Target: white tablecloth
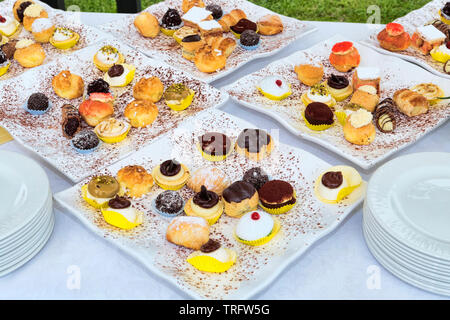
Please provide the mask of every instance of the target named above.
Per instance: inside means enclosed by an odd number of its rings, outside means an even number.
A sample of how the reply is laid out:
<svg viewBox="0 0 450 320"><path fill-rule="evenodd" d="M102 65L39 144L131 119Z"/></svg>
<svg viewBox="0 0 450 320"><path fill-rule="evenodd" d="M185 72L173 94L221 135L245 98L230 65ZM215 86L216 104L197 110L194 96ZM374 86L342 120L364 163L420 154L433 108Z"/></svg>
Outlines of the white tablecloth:
<svg viewBox="0 0 450 320"><path fill-rule="evenodd" d="M33 260L11 274L0 279L0 299L183 299L187 297L184 293L154 276L138 263L102 239L95 236L68 214L57 209L54 233L46 246ZM380 266L367 249L362 233L362 208L356 211L332 234L313 246L310 250L284 271L278 279L255 298L260 299L438 299L443 298L411 286L396 278ZM307 48L338 33L356 41L364 38L368 31L369 26L362 24L311 22L320 30L296 42L273 57L253 61L224 79L216 81L213 85L219 88L298 50ZM333 164L351 163L319 146L300 139L291 134L271 118L244 108L231 101L223 107L224 111L253 123L259 127L267 129L279 128L281 142L303 149L316 155ZM398 156L410 153L429 151L439 151L450 152L450 121L414 145L396 154ZM50 179L52 191L58 192L71 186L70 182L45 163L13 141L1 146L0 150L10 150L26 154L35 159L44 167ZM117 19L117 14L105 14L81 13L82 21L90 25L102 24ZM67 284L71 282L72 270L79 270L81 280L79 289ZM368 285L374 277L379 277L379 286ZM367 180L376 168L362 173Z"/></svg>

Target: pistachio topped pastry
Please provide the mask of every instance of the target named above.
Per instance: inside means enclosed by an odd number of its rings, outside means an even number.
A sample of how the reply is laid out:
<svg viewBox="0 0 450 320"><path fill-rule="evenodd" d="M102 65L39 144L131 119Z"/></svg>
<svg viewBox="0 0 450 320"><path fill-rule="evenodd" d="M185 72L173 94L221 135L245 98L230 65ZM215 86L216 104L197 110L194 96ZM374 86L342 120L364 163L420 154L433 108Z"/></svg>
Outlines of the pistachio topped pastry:
<svg viewBox="0 0 450 320"><path fill-rule="evenodd" d="M94 63L101 71L106 72L115 64L119 64L124 62L124 57L115 47L108 45L104 45L94 56L93 61Z"/></svg>
<svg viewBox="0 0 450 320"><path fill-rule="evenodd" d="M50 39L50 43L57 48L62 49L67 49L71 48L76 45L80 37L81 36L77 33L67 28L61 27L57 27L59 28L56 28L51 38Z"/></svg>
<svg viewBox="0 0 450 320"><path fill-rule="evenodd" d="M176 111L180 111L185 109L191 104L195 94L195 92L187 87L185 84L180 83L176 83L171 85L170 87L166 89L163 95L167 105L172 109Z"/></svg>

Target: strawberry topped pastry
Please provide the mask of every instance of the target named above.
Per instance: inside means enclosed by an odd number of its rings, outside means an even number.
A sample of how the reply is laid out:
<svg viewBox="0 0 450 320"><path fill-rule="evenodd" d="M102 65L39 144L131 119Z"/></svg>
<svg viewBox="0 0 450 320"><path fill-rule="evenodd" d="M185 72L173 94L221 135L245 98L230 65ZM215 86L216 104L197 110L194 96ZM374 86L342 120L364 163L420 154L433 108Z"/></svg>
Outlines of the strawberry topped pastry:
<svg viewBox="0 0 450 320"><path fill-rule="evenodd" d="M404 28L401 24L395 23L390 23L376 36L379 42L381 47L387 50L392 51L401 51L405 50L410 46L411 42L411 38L409 34L405 32Z"/></svg>
<svg viewBox="0 0 450 320"><path fill-rule="evenodd" d="M353 42L347 41L337 43L332 47L332 51L329 58L330 62L337 71L344 72L348 72L355 68L359 66L360 62L360 56L358 50L354 47Z"/></svg>
<svg viewBox="0 0 450 320"><path fill-rule="evenodd" d="M412 46L418 51L427 56L434 48L442 45L446 39L446 35L434 26L432 25L425 25L427 26L418 27L412 37Z"/></svg>

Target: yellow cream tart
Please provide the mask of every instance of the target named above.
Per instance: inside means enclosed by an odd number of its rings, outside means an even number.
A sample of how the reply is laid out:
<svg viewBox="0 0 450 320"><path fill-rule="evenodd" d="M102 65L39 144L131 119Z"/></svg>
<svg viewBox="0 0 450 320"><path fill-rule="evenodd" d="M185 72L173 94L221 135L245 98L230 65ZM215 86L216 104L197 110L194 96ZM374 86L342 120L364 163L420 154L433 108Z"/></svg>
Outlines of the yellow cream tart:
<svg viewBox="0 0 450 320"><path fill-rule="evenodd" d="M114 47L109 45L105 45L107 46L103 46L100 50L98 50L94 56L93 61L94 63L101 71L106 72L115 64L119 64L124 62L124 56Z"/></svg>
<svg viewBox="0 0 450 320"><path fill-rule="evenodd" d="M103 141L107 143L116 143L121 141L125 139L131 127L129 123L113 118L108 119L101 122L96 126L94 130L98 137Z"/></svg>
<svg viewBox="0 0 450 320"><path fill-rule="evenodd" d="M201 217L206 219L210 225L215 224L222 214L224 209L224 205L219 196L219 195L212 191L208 191L205 186L201 186L201 191L195 194L186 204L184 210L187 216L196 216Z"/></svg>
<svg viewBox="0 0 450 320"><path fill-rule="evenodd" d="M207 272L221 273L227 271L235 263L237 256L236 252L230 249L225 248L221 246L219 242L212 239L208 239L210 240L200 248L200 250L196 251L189 255L186 261L199 270Z"/></svg>
<svg viewBox="0 0 450 320"><path fill-rule="evenodd" d="M336 101L329 92L324 84L319 84L312 87L306 92L302 94L301 99L304 105L306 106L310 104L310 103L317 102L323 103L331 107L335 105Z"/></svg>
<svg viewBox="0 0 450 320"><path fill-rule="evenodd" d="M76 45L80 37L79 34L67 28L59 27L57 28L56 28L51 38L50 39L50 43L57 48L62 49L67 49L71 48Z"/></svg>

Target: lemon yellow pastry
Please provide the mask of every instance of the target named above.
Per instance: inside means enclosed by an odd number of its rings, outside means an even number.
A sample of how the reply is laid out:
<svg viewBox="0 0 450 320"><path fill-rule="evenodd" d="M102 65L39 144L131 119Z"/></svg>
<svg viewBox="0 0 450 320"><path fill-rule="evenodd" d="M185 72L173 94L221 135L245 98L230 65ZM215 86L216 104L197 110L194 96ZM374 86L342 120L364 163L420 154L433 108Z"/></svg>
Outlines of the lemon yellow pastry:
<svg viewBox="0 0 450 320"><path fill-rule="evenodd" d="M320 82L321 81L324 74L324 68L322 64L320 63L314 64L311 63L307 64L302 64L295 66L294 70L297 74L298 78L300 82L308 86L312 86Z"/></svg>
<svg viewBox="0 0 450 320"><path fill-rule="evenodd" d="M121 64L125 61L124 56L114 47L109 45L105 45L101 49L97 51L93 58L93 62L97 68L106 73L114 64Z"/></svg>
<svg viewBox="0 0 450 320"><path fill-rule="evenodd" d="M208 191L205 186L201 186L201 191L195 194L193 198L189 199L186 204L184 210L187 216L196 216L201 217L207 220L210 225L212 225L218 221L224 210L224 205L218 194L212 191Z"/></svg>
<svg viewBox="0 0 450 320"><path fill-rule="evenodd" d="M164 91L164 85L158 77L151 77L147 78L143 77L133 86L133 95L135 99L140 100L149 100L154 103L159 101L163 95Z"/></svg>
<svg viewBox="0 0 450 320"><path fill-rule="evenodd" d="M130 129L130 124L120 120L112 118L107 119L101 122L95 127L94 132L98 135L99 139L107 143L116 143L121 141L125 139Z"/></svg>
<svg viewBox="0 0 450 320"><path fill-rule="evenodd" d="M312 103L315 102L320 102L325 104L330 107L333 107L336 103L336 101L329 92L324 84L317 84L312 87L306 92L304 92L301 96L301 100L305 106L307 106Z"/></svg>
<svg viewBox="0 0 450 320"><path fill-rule="evenodd" d="M253 211L247 213L240 218L236 226L234 234L236 240L247 245L256 246L262 245L268 243L279 231L281 227L280 222L267 213L262 211Z"/></svg>
<svg viewBox="0 0 450 320"><path fill-rule="evenodd" d="M209 161L221 161L225 159L230 155L233 150L231 140L224 134L216 132L209 132L198 137L198 141L197 146L203 158Z"/></svg>
<svg viewBox="0 0 450 320"><path fill-rule="evenodd" d="M52 36L49 41L56 48L65 50L73 47L78 43L80 36L79 34L67 28L59 27L57 28L56 28Z"/></svg>
<svg viewBox="0 0 450 320"><path fill-rule="evenodd" d="M0 50L0 77L7 73L8 70L11 64L11 63L7 58L4 52Z"/></svg>
<svg viewBox="0 0 450 320"><path fill-rule="evenodd" d="M192 249L196 250L200 250L201 247L209 241L209 225L205 219L200 217L180 216L173 218L167 228L166 234L166 238L169 242Z"/></svg>
<svg viewBox="0 0 450 320"><path fill-rule="evenodd" d="M348 98L353 92L353 87L345 76L343 76L332 74L327 80L325 83L325 86L328 91L335 100L340 102Z"/></svg>
<svg viewBox="0 0 450 320"><path fill-rule="evenodd" d="M51 20L47 18L39 18L34 21L32 25L32 33L36 41L42 43L48 43L53 34L55 30L55 26Z"/></svg>
<svg viewBox="0 0 450 320"><path fill-rule="evenodd" d="M411 90L420 94L426 98L429 102L431 106L441 101L437 98L439 98L444 96L444 91L438 86L432 83L424 83L415 86L411 88Z"/></svg>
<svg viewBox="0 0 450 320"><path fill-rule="evenodd" d="M195 92L191 89L189 89L185 84L177 83L172 85L164 91L164 99L166 103L172 110L176 111L180 111L184 110L191 105L195 95Z"/></svg>
<svg viewBox="0 0 450 320"><path fill-rule="evenodd" d="M431 57L435 60L442 63L445 63L450 60L450 42L445 43L437 47L433 48L430 52Z"/></svg>
<svg viewBox="0 0 450 320"><path fill-rule="evenodd" d="M324 203L332 204L336 204L348 197L357 188L362 184L362 178L355 168L347 166L334 166L320 175L315 182L314 188L314 192L317 198Z"/></svg>
<svg viewBox="0 0 450 320"><path fill-rule="evenodd" d="M226 271L232 267L236 261L237 256L236 252L230 249L222 247L219 242L211 239L207 243L201 246L200 250L194 252L189 255L186 261L200 271L217 273L221 273Z"/></svg>
<svg viewBox="0 0 450 320"><path fill-rule="evenodd" d="M259 199L258 193L256 189L250 182L244 181L237 181L233 183L223 191L222 195L225 206L225 212L228 216L235 217L240 217L244 214L257 208Z"/></svg>
<svg viewBox="0 0 450 320"><path fill-rule="evenodd" d="M22 39L16 43L16 49L14 53L14 59L23 67L28 68L32 68L41 65L44 61L46 57L45 51L40 44L33 41L29 39Z"/></svg>
<svg viewBox="0 0 450 320"><path fill-rule="evenodd" d="M19 29L20 24L18 21L11 17L7 16L1 16L0 14L0 35L2 35L6 37L10 37L14 35Z"/></svg>
<svg viewBox="0 0 450 320"><path fill-rule="evenodd" d="M122 63L120 64L114 64L108 71L104 76L104 80L110 84L110 86L117 87L123 87L129 84L133 80L135 73L135 69L134 65Z"/></svg>
<svg viewBox="0 0 450 320"><path fill-rule="evenodd" d="M450 25L450 4L448 1L443 8L439 10L440 20L448 25Z"/></svg>
<svg viewBox="0 0 450 320"><path fill-rule="evenodd" d="M222 195L223 190L228 187L231 183L226 173L220 169L216 167L205 167L197 170L193 173L187 183L187 186L195 192L200 192L202 186L205 186L207 189L216 193L219 195Z"/></svg>
<svg viewBox="0 0 450 320"><path fill-rule="evenodd" d="M113 177L106 175L100 175L92 178L89 183L82 186L81 192L83 198L87 203L95 208L99 209L107 206L109 200L113 199L117 194L121 193L120 183Z"/></svg>
<svg viewBox="0 0 450 320"><path fill-rule="evenodd" d="M278 101L282 100L286 98L292 94L291 87L290 83L289 83L284 79L280 77L276 76L269 76L264 78L258 83L257 88L264 96L272 100L276 100Z"/></svg>
<svg viewBox="0 0 450 320"><path fill-rule="evenodd" d="M126 106L124 112L124 116L129 120L131 125L136 128L145 127L153 123L158 115L158 109L155 104L148 100L134 100Z"/></svg>
<svg viewBox="0 0 450 320"><path fill-rule="evenodd" d="M141 166L137 165L129 165L119 170L117 174L117 180L122 188L128 196L135 198L139 198L150 191L153 185L153 179L152 175L148 173L146 169Z"/></svg>
<svg viewBox="0 0 450 320"><path fill-rule="evenodd" d="M101 208L102 215L107 223L116 227L127 230L130 230L143 223L143 218L144 214L131 206L131 201L124 197L117 196L107 202L107 206Z"/></svg>
<svg viewBox="0 0 450 320"><path fill-rule="evenodd" d="M376 132L374 124L372 122L373 118L372 113L364 109L359 109L348 116L343 128L344 135L345 139L351 143L358 145L367 145L371 143L375 138Z"/></svg>
<svg viewBox="0 0 450 320"><path fill-rule="evenodd" d="M24 29L30 32L32 31L32 25L36 19L43 18L48 18L48 13L38 4L34 3L26 7L26 8L23 12L23 23Z"/></svg>
<svg viewBox="0 0 450 320"><path fill-rule="evenodd" d="M154 168L152 172L153 177L158 185L162 188L166 190L177 190L183 187L186 183L190 176L189 169L185 165L178 162L174 160L167 160L162 163Z"/></svg>

